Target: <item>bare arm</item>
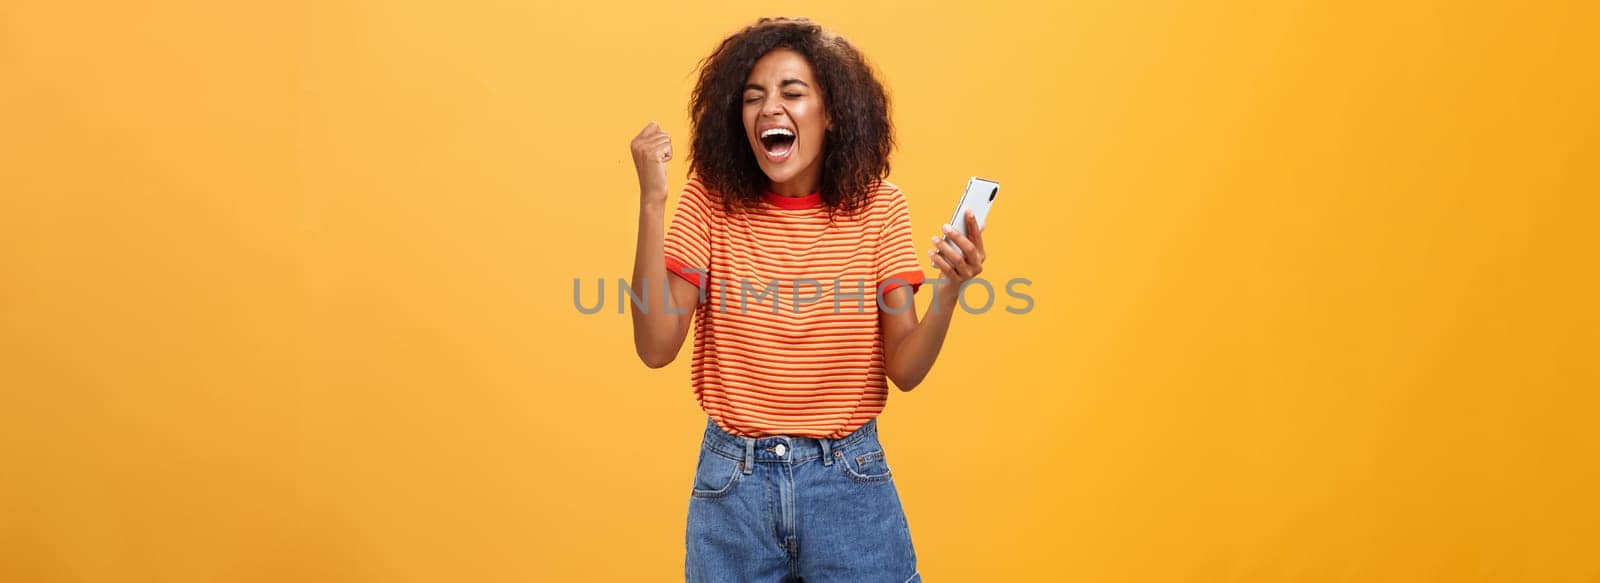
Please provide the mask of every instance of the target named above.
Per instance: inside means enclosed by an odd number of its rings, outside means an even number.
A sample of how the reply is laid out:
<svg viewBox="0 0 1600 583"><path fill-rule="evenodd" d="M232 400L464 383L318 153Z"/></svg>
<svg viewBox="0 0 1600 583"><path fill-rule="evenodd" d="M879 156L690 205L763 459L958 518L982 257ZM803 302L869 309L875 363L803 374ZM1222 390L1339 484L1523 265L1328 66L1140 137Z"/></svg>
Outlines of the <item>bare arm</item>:
<svg viewBox="0 0 1600 583"><path fill-rule="evenodd" d="M958 302L960 285L980 273L986 256L976 220L969 211L966 217L969 233L974 233L970 240L951 230L946 230L947 240L935 243L935 248L931 253L934 266L940 270L943 281L938 284L928 314L919 323L910 287L899 287L884 297L884 309L880 309L880 326L884 337L886 375L903 391L910 391L922 382L938 357ZM951 245L961 248L963 255L957 256Z"/></svg>
<svg viewBox="0 0 1600 583"><path fill-rule="evenodd" d="M667 162L671 159L671 139L652 121L630 144L640 184L639 224L631 286L644 301L644 308L629 301L632 318L634 343L640 359L650 368L658 368L670 363L681 349L699 297L698 289L694 284L667 273L664 256L664 234Z"/></svg>

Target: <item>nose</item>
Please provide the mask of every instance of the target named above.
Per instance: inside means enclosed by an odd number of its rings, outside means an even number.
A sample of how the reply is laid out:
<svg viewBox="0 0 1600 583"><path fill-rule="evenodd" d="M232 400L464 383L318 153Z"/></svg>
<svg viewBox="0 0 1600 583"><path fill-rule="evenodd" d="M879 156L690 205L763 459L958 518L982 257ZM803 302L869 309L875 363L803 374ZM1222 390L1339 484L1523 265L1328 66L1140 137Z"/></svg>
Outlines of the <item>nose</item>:
<svg viewBox="0 0 1600 583"><path fill-rule="evenodd" d="M762 114L768 117L773 117L778 115L784 113L783 105L781 100L774 97L769 97L764 104Z"/></svg>

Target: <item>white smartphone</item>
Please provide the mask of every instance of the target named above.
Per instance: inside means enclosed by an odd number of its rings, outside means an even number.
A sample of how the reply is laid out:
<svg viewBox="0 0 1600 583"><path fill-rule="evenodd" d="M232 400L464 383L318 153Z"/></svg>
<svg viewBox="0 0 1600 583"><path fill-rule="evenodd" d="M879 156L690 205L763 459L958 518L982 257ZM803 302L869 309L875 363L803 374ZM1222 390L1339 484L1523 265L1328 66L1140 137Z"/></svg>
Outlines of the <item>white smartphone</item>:
<svg viewBox="0 0 1600 583"><path fill-rule="evenodd" d="M979 230L983 228L987 216L997 197L999 186L998 182L978 177L971 177L968 182L959 204L949 222L956 231L964 236L968 236L965 214L969 209L975 216ZM956 248L957 255L961 254L961 250Z"/></svg>

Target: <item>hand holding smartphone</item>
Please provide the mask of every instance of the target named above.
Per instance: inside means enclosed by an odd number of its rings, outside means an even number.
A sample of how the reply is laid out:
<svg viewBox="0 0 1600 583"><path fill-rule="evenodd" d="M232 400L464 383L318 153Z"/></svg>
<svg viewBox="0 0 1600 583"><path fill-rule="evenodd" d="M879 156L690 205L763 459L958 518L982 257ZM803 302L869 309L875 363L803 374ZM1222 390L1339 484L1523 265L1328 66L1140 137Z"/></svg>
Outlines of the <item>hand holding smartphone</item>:
<svg viewBox="0 0 1600 583"><path fill-rule="evenodd" d="M971 236L967 231L967 223L965 219L965 213L969 210L973 212L979 229L983 228L987 216L997 197L999 186L998 182L978 177L971 177L958 205L948 224L964 236ZM956 248L956 254L961 255L960 249Z"/></svg>

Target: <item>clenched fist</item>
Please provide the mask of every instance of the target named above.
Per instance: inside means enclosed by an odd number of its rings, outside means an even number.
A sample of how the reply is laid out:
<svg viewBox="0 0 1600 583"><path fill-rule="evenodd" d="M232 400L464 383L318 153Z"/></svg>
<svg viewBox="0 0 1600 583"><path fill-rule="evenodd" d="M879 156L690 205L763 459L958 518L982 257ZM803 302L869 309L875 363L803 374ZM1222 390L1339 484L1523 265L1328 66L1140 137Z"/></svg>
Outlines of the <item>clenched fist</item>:
<svg viewBox="0 0 1600 583"><path fill-rule="evenodd" d="M671 138L653 120L631 141L630 148L638 176L642 201L647 202L664 202L667 194L667 166L672 157Z"/></svg>

